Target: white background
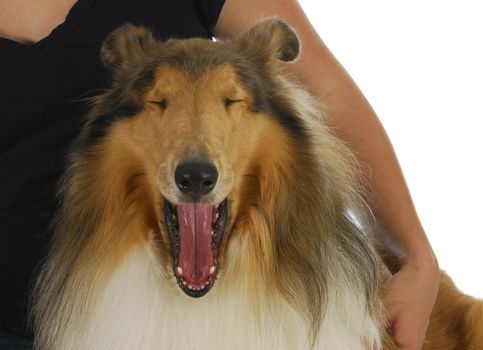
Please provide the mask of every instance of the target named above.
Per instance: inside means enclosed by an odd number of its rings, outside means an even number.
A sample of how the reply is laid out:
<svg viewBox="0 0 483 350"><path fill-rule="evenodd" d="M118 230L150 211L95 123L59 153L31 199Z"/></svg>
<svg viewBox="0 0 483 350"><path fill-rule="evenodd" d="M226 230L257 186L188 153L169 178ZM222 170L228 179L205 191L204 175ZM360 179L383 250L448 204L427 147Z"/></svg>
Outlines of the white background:
<svg viewBox="0 0 483 350"><path fill-rule="evenodd" d="M402 1L384 0L299 0L321 37L359 85L382 121L394 145L420 217L439 260L441 268L448 272L461 290L474 296L483 297L483 131L483 3L479 0L406 0Z"/></svg>

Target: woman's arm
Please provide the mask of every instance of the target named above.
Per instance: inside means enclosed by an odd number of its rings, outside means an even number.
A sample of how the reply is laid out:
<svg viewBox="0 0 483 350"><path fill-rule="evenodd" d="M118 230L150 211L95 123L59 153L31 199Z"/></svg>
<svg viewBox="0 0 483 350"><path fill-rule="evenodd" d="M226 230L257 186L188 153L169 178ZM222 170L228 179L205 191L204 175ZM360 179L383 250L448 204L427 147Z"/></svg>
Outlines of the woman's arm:
<svg viewBox="0 0 483 350"><path fill-rule="evenodd" d="M276 16L291 25L297 31L302 43L302 53L295 63L289 65L288 69L299 78L311 92L327 105L329 113L328 123L339 137L347 143L364 166L364 177L372 197L367 199L379 223L404 250L406 255L403 267L395 276L389 288L386 302L395 339L403 349L420 349L438 288L439 276L437 263L427 238L417 215L395 154L390 142L377 116L357 86L318 36L296 0L227 0L215 29L216 34L222 37L233 37L243 32L262 18L269 16Z"/></svg>

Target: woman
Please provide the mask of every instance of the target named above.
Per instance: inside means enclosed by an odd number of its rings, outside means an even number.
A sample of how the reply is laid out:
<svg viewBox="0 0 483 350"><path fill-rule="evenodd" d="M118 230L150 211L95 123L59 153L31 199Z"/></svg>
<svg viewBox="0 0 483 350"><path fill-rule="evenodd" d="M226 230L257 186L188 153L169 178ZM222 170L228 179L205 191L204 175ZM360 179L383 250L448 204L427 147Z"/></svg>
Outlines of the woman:
<svg viewBox="0 0 483 350"><path fill-rule="evenodd" d="M85 108L81 99L94 90L102 88L109 77L101 65L98 52L103 39L112 29L125 22L144 25L151 28L159 39L200 36L208 38L213 34L223 38L229 38L243 32L261 18L275 15L296 29L303 44L302 57L286 67L302 81L309 90L326 104L330 111L329 124L366 166L365 180L373 195L367 199L380 224L405 251L405 259L400 271L393 277L386 299L391 329L402 350L421 349L438 285L438 266L415 210L391 145L376 115L354 83L320 39L295 0L205 0L181 1L145 0L141 1L115 0L3 0L0 4L0 138L0 230L1 234L0 317L0 349L29 349L25 327L26 303L29 282L35 275L34 268L39 264L49 232L48 225L56 205L53 193L63 167L69 144L79 131Z"/></svg>

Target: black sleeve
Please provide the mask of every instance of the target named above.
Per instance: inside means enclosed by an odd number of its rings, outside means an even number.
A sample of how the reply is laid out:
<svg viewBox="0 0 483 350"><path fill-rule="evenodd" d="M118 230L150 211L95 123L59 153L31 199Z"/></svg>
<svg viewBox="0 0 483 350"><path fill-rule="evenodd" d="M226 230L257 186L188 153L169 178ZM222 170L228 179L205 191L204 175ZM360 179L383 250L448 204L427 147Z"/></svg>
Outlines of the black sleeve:
<svg viewBox="0 0 483 350"><path fill-rule="evenodd" d="M206 28L211 32L215 26L217 22L223 6L224 4L224 0L192 0L193 4L201 19Z"/></svg>

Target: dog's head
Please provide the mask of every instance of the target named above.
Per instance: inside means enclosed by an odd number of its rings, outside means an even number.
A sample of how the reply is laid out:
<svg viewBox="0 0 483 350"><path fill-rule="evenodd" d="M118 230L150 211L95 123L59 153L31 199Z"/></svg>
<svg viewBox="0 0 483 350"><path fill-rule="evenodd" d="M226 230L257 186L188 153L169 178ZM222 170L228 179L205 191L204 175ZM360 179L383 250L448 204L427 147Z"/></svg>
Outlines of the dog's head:
<svg viewBox="0 0 483 350"><path fill-rule="evenodd" d="M150 187L148 198L154 198L155 217L161 222L162 240L170 252L169 263L180 287L186 294L195 297L203 296L213 285L231 231L236 223L260 195L261 170L276 154L277 162L284 163L286 144L305 133L300 120L291 114L290 104L280 95L277 80L277 62L294 60L300 51L297 35L284 23L274 18L261 22L243 35L231 41L211 41L203 39L156 41L145 28L126 25L117 29L109 35L102 46L101 57L104 64L113 71L115 84L107 93L99 97L80 140L81 145L91 145L111 139L120 153L133 155L136 164L127 183L134 184L141 176Z"/></svg>
<svg viewBox="0 0 483 350"><path fill-rule="evenodd" d="M113 71L113 86L95 99L93 108L77 144L64 188L66 206L59 231L72 231L72 241L86 239L85 260L102 251L115 251L115 260L133 245L150 240L159 252L158 257L169 276L174 276L177 284L188 296L197 297L205 295L212 287L219 271L236 271L230 276L247 276L238 286L261 280L267 288L275 287L291 303L296 304L316 322L321 313L327 270L332 262L323 260L330 255L323 251L330 244L347 245L354 240L363 240L346 218L347 206L355 192L352 154L326 130L310 97L284 77L282 62L295 60L299 52L299 41L292 29L278 19L272 18L261 22L237 38L227 41L214 41L199 39L158 41L144 28L126 25L111 33L102 46L101 54L104 64ZM297 296L301 287L305 290L303 299ZM359 253L354 253L353 260L358 261Z"/></svg>

